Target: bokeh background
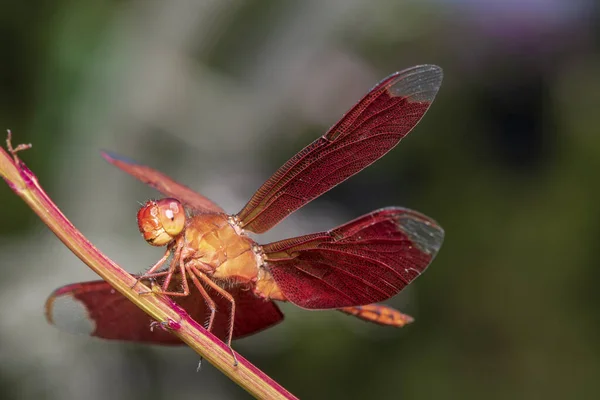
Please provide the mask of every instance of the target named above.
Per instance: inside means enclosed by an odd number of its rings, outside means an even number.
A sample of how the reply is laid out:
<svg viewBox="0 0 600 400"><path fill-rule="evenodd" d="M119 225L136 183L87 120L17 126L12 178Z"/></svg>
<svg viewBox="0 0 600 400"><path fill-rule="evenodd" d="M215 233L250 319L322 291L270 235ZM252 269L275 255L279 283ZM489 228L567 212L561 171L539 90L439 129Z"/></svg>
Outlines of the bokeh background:
<svg viewBox="0 0 600 400"><path fill-rule="evenodd" d="M509 1L443 0L412 1L356 0L282 2L270 0L224 1L54 1L4 2L0 16L0 126L14 130L16 142L33 142L34 148L22 156L63 211L96 245L131 272L141 272L159 258L162 250L150 248L139 236L134 218L139 203L159 194L102 161L99 149L115 151L161 170L215 200L231 213L238 211L254 191L282 163L321 134L380 79L394 71L422 63L437 63L445 69L445 81L433 106L415 131L381 161L296 213L258 240L264 242L329 228L382 206L403 205L431 215L446 229L446 240L438 257L424 275L389 303L416 317L415 324L400 330L375 326L335 312L309 312L284 304L286 320L276 328L234 343L238 351L297 396L309 399L452 399L529 399L600 398L600 134L600 12L594 0L531 0ZM0 187L0 398L5 399L241 399L249 396L210 365L195 373L198 356L190 350L115 343L66 334L46 324L43 314L44 299L55 287L97 277L62 245L6 185Z"/></svg>

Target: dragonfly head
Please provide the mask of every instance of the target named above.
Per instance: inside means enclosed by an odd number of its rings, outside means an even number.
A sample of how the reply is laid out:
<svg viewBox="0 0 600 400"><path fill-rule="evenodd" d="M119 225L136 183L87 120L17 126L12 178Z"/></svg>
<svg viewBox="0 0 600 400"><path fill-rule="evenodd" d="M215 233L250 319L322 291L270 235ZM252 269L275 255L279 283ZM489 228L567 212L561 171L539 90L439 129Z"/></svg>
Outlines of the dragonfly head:
<svg viewBox="0 0 600 400"><path fill-rule="evenodd" d="M137 219L140 232L146 241L153 246L163 246L168 244L176 238L183 230L185 226L186 218L184 207L177 199L171 198L165 198L160 200L150 200L143 205L138 212Z"/></svg>

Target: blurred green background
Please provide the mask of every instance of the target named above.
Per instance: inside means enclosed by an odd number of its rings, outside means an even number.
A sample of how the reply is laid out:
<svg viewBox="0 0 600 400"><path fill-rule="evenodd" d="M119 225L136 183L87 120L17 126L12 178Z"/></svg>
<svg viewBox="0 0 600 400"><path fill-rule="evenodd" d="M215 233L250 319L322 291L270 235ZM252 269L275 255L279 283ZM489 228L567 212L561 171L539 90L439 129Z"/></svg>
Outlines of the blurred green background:
<svg viewBox="0 0 600 400"><path fill-rule="evenodd" d="M402 204L436 218L446 231L445 245L427 273L389 303L416 317L416 323L400 330L373 325L333 312L309 312L284 304L286 319L280 326L235 343L235 349L293 393L307 399L347 398L418 399L529 399L600 398L600 258L597 244L600 237L600 39L599 9L593 0L530 0L502 2L466 0L384 1L114 1L4 1L0 18L0 122L15 132L15 142L32 142L34 147L22 156L66 215L101 249L131 272L141 272L159 258L162 250L150 248L139 236L134 218L139 203L159 194L102 161L98 150L110 149L163 171L213 199L230 212L238 212L256 188L289 157L320 135L374 84L393 71L424 63L437 63L445 69L445 81L432 108L414 132L381 161L299 211L258 240L264 242L330 228L379 207ZM97 278L73 256L5 185L0 185L0 263L4 276L0 283L0 399L148 399L244 399L249 396L208 364L196 374L198 356L190 350L115 343L65 334L46 324L42 307L49 292L66 283Z"/></svg>

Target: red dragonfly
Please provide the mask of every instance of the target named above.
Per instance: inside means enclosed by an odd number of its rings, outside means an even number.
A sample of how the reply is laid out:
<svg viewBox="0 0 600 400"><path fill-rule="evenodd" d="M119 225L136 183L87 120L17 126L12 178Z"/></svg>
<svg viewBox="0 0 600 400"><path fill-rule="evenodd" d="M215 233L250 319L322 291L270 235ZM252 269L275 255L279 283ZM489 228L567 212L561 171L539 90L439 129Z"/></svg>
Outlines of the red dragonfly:
<svg viewBox="0 0 600 400"><path fill-rule="evenodd" d="M433 65L421 65L390 75L373 88L323 136L306 147L288 161L263 184L239 213L230 215L210 200L155 170L109 154L103 154L107 161L163 193L167 198L146 203L137 214L140 231L150 245L167 247L163 257L138 279L152 278L160 286L152 292L171 296L189 315L231 346L231 340L250 335L279 323L284 317L273 300L291 302L300 307L312 310L333 309L382 325L402 326L413 319L392 308L375 303L386 300L397 294L425 270L441 247L445 232L435 221L422 214L405 208L391 207L377 210L331 230L259 245L248 236L246 232L263 233L296 210L374 162L396 146L422 118L437 94L442 80L442 69ZM177 337L164 330L150 328L152 319L104 281L71 284L58 289L47 299L46 312L48 321L66 330L83 331L95 337L159 344L183 344ZM72 321L84 323L84 327L72 327Z"/></svg>

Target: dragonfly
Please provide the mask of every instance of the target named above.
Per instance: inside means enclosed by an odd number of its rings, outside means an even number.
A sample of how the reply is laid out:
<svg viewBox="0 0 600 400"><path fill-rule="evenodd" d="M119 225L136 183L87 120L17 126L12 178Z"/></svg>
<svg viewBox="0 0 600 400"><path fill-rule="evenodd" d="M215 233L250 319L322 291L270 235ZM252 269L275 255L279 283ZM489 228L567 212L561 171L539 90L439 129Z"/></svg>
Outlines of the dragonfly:
<svg viewBox="0 0 600 400"><path fill-rule="evenodd" d="M231 341L256 333L282 322L283 316L275 301L289 302L308 310L336 310L376 324L400 327L412 321L411 317L379 302L392 298L425 271L440 249L445 231L432 219L416 211L399 207L387 207L369 213L331 230L260 245L248 235L266 232L290 214L379 159L398 144L416 125L430 107L442 83L442 69L434 65L420 65L392 74L378 83L329 130L290 159L263 184L238 214L228 214L214 202L158 171L111 153L102 153L108 162L161 192L166 198L146 202L137 213L138 227L149 245L166 247L164 255L137 280L151 279L154 285L152 293L169 296L194 319L231 347ZM82 332L99 338L165 345L184 344L166 329L153 329L152 319L103 280L70 284L54 291L47 300L45 308L48 321L64 330Z"/></svg>

